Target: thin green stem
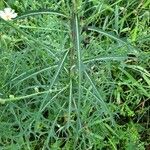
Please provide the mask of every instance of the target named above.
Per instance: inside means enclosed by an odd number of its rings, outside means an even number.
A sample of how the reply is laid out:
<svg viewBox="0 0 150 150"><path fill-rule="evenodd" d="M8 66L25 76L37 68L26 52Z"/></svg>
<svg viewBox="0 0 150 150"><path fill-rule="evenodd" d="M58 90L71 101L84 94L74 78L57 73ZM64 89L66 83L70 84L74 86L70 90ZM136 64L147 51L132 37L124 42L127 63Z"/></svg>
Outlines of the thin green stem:
<svg viewBox="0 0 150 150"><path fill-rule="evenodd" d="M78 110L77 109L78 121L78 126L79 124L78 128L80 129L81 127L80 114L80 110L81 106L80 108L81 98L81 84L82 76L81 61L81 55L80 40L80 35L79 26L78 17L77 8L77 4L76 0L73 0L73 6L71 25L72 37L74 49L73 57L75 54L75 52L77 52L77 56L78 70L78 100L77 104Z"/></svg>

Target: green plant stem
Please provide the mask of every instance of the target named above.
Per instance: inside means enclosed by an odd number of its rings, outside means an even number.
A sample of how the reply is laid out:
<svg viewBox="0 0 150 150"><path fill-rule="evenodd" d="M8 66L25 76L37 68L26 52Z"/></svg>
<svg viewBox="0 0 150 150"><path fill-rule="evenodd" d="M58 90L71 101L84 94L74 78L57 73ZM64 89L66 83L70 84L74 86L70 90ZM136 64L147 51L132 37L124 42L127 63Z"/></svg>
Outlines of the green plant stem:
<svg viewBox="0 0 150 150"><path fill-rule="evenodd" d="M78 17L77 6L77 2L78 1L74 0L73 1L72 15L71 24L72 38L74 49L73 47L72 57L71 55L72 59L75 55L75 53L77 53L77 57L78 69L78 95L77 108L76 112L77 110L77 140L78 138L80 129L81 129L80 111L81 105L80 107L81 103L81 81L82 77L81 79L82 74L81 71L82 73L81 66L81 55L80 40L79 26Z"/></svg>

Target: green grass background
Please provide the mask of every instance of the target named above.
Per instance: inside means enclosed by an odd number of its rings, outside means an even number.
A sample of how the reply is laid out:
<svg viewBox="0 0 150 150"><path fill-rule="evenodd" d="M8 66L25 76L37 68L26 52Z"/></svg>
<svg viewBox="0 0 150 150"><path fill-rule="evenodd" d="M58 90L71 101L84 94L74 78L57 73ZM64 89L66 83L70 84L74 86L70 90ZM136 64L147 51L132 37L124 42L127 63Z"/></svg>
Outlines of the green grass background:
<svg viewBox="0 0 150 150"><path fill-rule="evenodd" d="M150 122L149 118L150 102L150 4L150 0L80 0L76 1L64 0L0 0L0 9L2 10L6 7L12 7L18 14L18 18L11 21L0 20L0 150L74 150L150 150Z"/></svg>

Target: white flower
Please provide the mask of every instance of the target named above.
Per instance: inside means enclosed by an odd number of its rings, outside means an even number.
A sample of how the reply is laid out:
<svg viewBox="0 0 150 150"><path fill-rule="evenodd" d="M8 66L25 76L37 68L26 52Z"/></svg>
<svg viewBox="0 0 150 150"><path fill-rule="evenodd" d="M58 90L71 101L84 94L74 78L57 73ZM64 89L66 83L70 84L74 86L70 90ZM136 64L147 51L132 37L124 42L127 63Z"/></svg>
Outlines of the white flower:
<svg viewBox="0 0 150 150"><path fill-rule="evenodd" d="M5 20L11 20L13 18L17 17L17 13L14 13L16 12L12 9L10 8L6 8L2 11L0 11L0 17Z"/></svg>

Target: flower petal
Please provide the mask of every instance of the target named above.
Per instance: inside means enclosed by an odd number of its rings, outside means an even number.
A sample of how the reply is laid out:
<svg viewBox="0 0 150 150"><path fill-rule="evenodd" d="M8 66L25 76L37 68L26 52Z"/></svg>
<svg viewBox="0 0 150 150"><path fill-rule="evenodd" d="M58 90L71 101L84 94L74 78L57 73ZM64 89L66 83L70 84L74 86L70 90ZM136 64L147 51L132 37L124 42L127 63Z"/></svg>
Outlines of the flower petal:
<svg viewBox="0 0 150 150"><path fill-rule="evenodd" d="M5 15L4 11L0 11L0 17L5 20Z"/></svg>
<svg viewBox="0 0 150 150"><path fill-rule="evenodd" d="M11 16L12 18L16 18L17 17L17 13L13 13Z"/></svg>
<svg viewBox="0 0 150 150"><path fill-rule="evenodd" d="M6 8L5 7L4 12L8 14L9 13L11 13L12 9L10 8Z"/></svg>
<svg viewBox="0 0 150 150"><path fill-rule="evenodd" d="M5 8L4 11L0 11L0 17L5 20L11 20L11 19L16 17L17 16L17 12L16 14L15 11L13 9L9 8Z"/></svg>
<svg viewBox="0 0 150 150"><path fill-rule="evenodd" d="M3 11L0 11L0 15L4 13Z"/></svg>

